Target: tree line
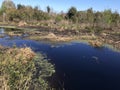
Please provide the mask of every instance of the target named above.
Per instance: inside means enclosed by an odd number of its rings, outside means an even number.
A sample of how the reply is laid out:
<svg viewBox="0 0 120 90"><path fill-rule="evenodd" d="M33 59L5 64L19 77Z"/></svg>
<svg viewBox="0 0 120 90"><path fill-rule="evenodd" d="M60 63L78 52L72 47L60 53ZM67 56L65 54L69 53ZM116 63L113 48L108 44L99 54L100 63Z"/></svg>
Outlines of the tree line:
<svg viewBox="0 0 120 90"><path fill-rule="evenodd" d="M47 12L45 12L39 9L37 6L33 8L32 6L27 6L19 4L16 7L15 4L11 1L5 0L5 2L4 0L0 9L0 21L8 21L12 22L10 21L18 22L22 20L27 21L25 22L35 21L48 20L52 19L57 21L66 20L73 23L82 24L80 23L88 24L92 27L98 26L105 27L111 28L109 27L114 26L119 26L120 20L120 16L118 12L116 11L111 11L111 9L109 9L99 12L101 11L95 11L91 8L88 9L84 11L79 11L75 8L77 7L72 7L67 11L69 12L57 14L53 13L51 15L50 11L51 13L51 9L48 5L47 8L46 6Z"/></svg>
<svg viewBox="0 0 120 90"><path fill-rule="evenodd" d="M37 21L42 20L47 20L51 17L47 14L49 13L44 12L37 7L37 6L33 8L32 6L27 6L19 4L16 6L15 5L12 1L8 1L6 0L2 3L2 5L0 9L0 17L3 18L3 16L5 20L8 21L17 21L15 22L23 20L26 21L28 21L39 20ZM48 12L50 12L49 7L48 8ZM4 21L2 18L1 21Z"/></svg>
<svg viewBox="0 0 120 90"><path fill-rule="evenodd" d="M71 7L67 13L67 17L65 17L73 22L78 23L88 23L92 25L93 26L97 26L110 27L111 25L116 26L120 23L120 16L118 12L116 11L112 12L111 9L109 9L99 12L101 11L95 11L91 8L90 8L85 11L76 11L78 10L74 7Z"/></svg>

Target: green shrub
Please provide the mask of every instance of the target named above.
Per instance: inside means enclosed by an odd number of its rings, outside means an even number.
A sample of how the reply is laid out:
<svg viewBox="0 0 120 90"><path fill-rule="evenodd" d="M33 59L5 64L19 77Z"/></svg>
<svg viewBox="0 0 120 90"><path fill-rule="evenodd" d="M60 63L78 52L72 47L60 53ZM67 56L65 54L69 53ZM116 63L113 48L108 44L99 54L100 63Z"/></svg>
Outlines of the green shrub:
<svg viewBox="0 0 120 90"><path fill-rule="evenodd" d="M55 21L58 22L62 21L63 17L59 15L57 17L56 15Z"/></svg>

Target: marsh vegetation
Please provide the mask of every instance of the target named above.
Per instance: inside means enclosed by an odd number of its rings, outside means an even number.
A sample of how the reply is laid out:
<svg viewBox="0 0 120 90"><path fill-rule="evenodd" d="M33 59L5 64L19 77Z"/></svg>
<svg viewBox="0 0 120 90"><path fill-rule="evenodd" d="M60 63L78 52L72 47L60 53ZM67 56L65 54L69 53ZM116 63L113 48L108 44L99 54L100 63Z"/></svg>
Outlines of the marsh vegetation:
<svg viewBox="0 0 120 90"><path fill-rule="evenodd" d="M65 82L64 77L66 78L67 74L72 76L69 70L64 71L66 62L73 74L75 68L70 67L71 64L75 67L77 65L82 67L86 68L86 63L90 64L86 58L90 58L91 62L95 63L95 65L100 63L101 71L103 66L107 64L105 63L97 57L104 59L110 59L110 62L114 62L113 65L115 68L115 62L119 63L118 59L119 59L118 53L114 55L117 61L116 62L112 61L114 60L110 55L109 58L103 58L104 50L109 53L113 53L106 49L105 45L109 45L109 46L113 47L113 50L120 51L120 15L117 11L113 11L109 9L102 11L96 11L91 8L86 9L88 10L81 11L76 9L76 7L70 7L67 12L63 12L57 13L52 11L52 7L48 6L46 7L46 11L41 10L38 6L34 7L30 6L26 6L21 4L15 5L13 1L9 0L4 0L0 9L0 44L3 44L3 46L0 46L0 89L5 90L53 90L52 85L54 88L55 81L53 85L50 84L49 79L55 72L55 68L53 64L55 63L55 65L59 72L59 70L62 71L62 78ZM23 45L23 43L33 46L38 49L44 49L46 51L45 55L53 53L50 57L54 60L59 60L52 63L49 62L49 57L44 57L43 54L33 51L34 49ZM79 71L83 73L82 77L86 80L84 76L93 70L97 73L96 69L91 68L89 64L88 66L91 70L86 73L79 69L78 68L78 72L75 72L74 77L77 73L80 75ZM64 43L71 44L74 42L82 42L80 41L88 42L85 45L79 44L75 44L75 47L69 46L64 45ZM55 89L64 89L64 82L59 81L59 87L55 87ZM80 47L84 47L86 53L82 54L83 53L78 51ZM79 60L82 64L79 65L74 62L73 61L74 59ZM103 56L98 55L94 56L88 55L96 52ZM48 44L40 48L44 43L40 44L43 41ZM60 67L64 66L62 69L58 69L57 65ZM65 60L68 59L73 63L68 64L69 61ZM70 84L72 88L77 88L79 85L75 87ZM95 68L99 70L97 66L91 66ZM103 50L101 54L98 49ZM63 45L59 48L59 43ZM59 50L55 53L51 51ZM87 61L83 63L81 59ZM65 89L69 88L66 84ZM96 80L102 76L98 76ZM110 65L107 66L111 69ZM120 75L117 71L116 74ZM104 84L104 79L102 78L103 82ZM75 49L78 53L73 50ZM48 43L50 43L50 48ZM53 56L57 54L58 56ZM106 68L105 70L109 72ZM82 78L80 79L84 82ZM65 83L69 81L68 79ZM38 50L39 52L42 50ZM71 52L75 52L74 54ZM70 56L74 56L70 58ZM61 62L59 62L60 60L61 58ZM93 77L93 81L95 81ZM21 45L21 47L18 46ZM66 48L63 47L66 46ZM88 50L85 49L88 48ZM71 76L72 79L74 80ZM80 83L82 83L78 81Z"/></svg>
<svg viewBox="0 0 120 90"><path fill-rule="evenodd" d="M111 45L109 43L109 49L108 47L105 43L101 43L101 41L96 41L99 39L95 37L97 36L92 35L88 36L81 36L81 40L78 39L78 41L73 40L68 41L61 42L63 41L55 41L54 37L56 38L57 36L49 32L45 32L35 31L26 30L8 29L2 28L0 34L4 35L0 39L0 44L3 45L0 49L0 59L1 63L0 67L1 73L0 79L1 83L0 84L1 88L12 88L12 90L18 88L23 90L27 88L32 88L32 90L38 90L35 88L41 88L46 90L46 89L50 90L53 89L57 90L68 89L72 90L74 89L79 90L76 88L83 89L79 84L84 81L87 82L87 80L92 78L92 83L93 84L82 83L82 87L84 85L91 85L91 90L95 86L99 86L99 82L110 84L108 81L104 82L104 78L102 78L101 74L104 75L104 72L109 72L105 77L111 81L110 77L115 82L110 86L116 86L114 85L118 83L115 83L116 79L113 79L114 75L114 73L108 78L110 72L114 72L115 70L116 75L120 75L118 71L119 69L119 50L117 47L116 49ZM40 35L45 37L50 33L50 38L46 39L30 39L31 36L35 35L40 37ZM9 35L9 32L15 33L13 35ZM107 88L106 86L102 85L101 88ZM108 67L110 69L113 64L113 68L109 71ZM97 74L97 77L91 77L95 75L95 74ZM118 80L119 80L119 76L115 76ZM101 81L98 80L96 81L97 78L100 78ZM16 35L20 33L22 35ZM102 73L101 70L105 70ZM54 39L54 42L53 40L49 39ZM71 38L73 39L72 35ZM90 72L93 71L95 72ZM33 86L30 85L32 84ZM33 85L35 84L36 86Z"/></svg>
<svg viewBox="0 0 120 90"><path fill-rule="evenodd" d="M101 46L101 44L100 43L105 43L114 45L116 48L120 48L120 33L120 16L118 12L116 11L112 11L109 9L102 11L96 11L91 8L88 9L84 11L80 11L75 8L76 7L71 7L67 12L57 13L53 12L50 6L48 6L46 7L46 11L44 11L38 8L37 6L33 8L32 6L27 6L19 4L15 6L14 2L10 0L11 1L7 1L5 0L2 4L2 5L0 9L0 23L1 27L15 28L23 30L28 30L27 33L30 34L27 38L35 40L46 40L58 42L63 41L63 42L67 41L76 40L86 40L89 42L93 42L95 43L90 45L95 45L96 41L100 42L97 46ZM12 32L7 33L11 36L19 36L22 34L14 32Z"/></svg>
<svg viewBox="0 0 120 90"><path fill-rule="evenodd" d="M37 54L32 51L29 47L19 48L14 47L12 48L4 47L0 46L0 78L0 89L3 90L38 90L43 89L41 90L46 90L51 88L47 80L48 77L52 76L52 75L55 71L54 66L40 54Z"/></svg>

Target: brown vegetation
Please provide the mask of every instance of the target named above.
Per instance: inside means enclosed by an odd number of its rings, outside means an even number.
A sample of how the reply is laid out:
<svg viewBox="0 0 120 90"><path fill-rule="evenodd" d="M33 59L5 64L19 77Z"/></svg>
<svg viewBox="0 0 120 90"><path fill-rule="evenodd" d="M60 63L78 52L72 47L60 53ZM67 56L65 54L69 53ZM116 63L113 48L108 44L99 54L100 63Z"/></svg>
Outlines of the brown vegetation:
<svg viewBox="0 0 120 90"><path fill-rule="evenodd" d="M51 87L49 87L48 82L46 78L50 77L55 71L54 68L55 67L46 60L44 58L41 54L38 55L32 51L29 47L22 48L18 48L14 47L12 48L4 47L0 46L0 78L0 90L31 90L36 90L40 89L42 90L46 90Z"/></svg>
<svg viewBox="0 0 120 90"><path fill-rule="evenodd" d="M67 36L67 37L59 35L55 35L54 33L49 33L49 34L42 36L44 35L32 35L26 38L28 38L34 40L39 40L37 41L41 40L45 40L57 42L61 42L68 41L72 40L72 37Z"/></svg>
<svg viewBox="0 0 120 90"><path fill-rule="evenodd" d="M21 49L17 48L11 48L6 51L6 54L13 55L14 60L15 60L17 63L19 59L22 58L24 64L25 63L29 62L29 60L31 60L35 57L35 53L28 47L24 48L19 48Z"/></svg>
<svg viewBox="0 0 120 90"><path fill-rule="evenodd" d="M103 45L104 44L100 41L96 40L92 40L88 42L90 43L90 45L94 47L102 47Z"/></svg>

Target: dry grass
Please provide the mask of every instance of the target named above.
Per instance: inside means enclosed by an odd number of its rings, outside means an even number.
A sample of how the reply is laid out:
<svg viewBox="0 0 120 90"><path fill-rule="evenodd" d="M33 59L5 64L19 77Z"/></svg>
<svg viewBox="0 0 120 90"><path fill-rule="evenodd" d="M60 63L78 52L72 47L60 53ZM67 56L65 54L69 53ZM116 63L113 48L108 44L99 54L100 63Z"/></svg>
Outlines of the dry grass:
<svg viewBox="0 0 120 90"><path fill-rule="evenodd" d="M0 49L2 49L4 47L0 45Z"/></svg>
<svg viewBox="0 0 120 90"><path fill-rule="evenodd" d="M27 37L32 40L39 40L37 41L42 40L46 40L56 42L60 42L69 41L73 39L71 37L59 36L61 35L58 36L53 33L49 33L49 34L42 36L44 35L36 35L38 36L34 35Z"/></svg>
<svg viewBox="0 0 120 90"><path fill-rule="evenodd" d="M35 53L28 47L24 47L26 48L11 48L6 51L6 54L14 58L13 59L13 60L18 61L18 60L22 60L23 63L27 63L28 61L33 59L35 55Z"/></svg>
<svg viewBox="0 0 120 90"><path fill-rule="evenodd" d="M91 46L96 47L102 47L103 45L104 44L100 41L96 40L90 40L89 42Z"/></svg>
<svg viewBox="0 0 120 90"><path fill-rule="evenodd" d="M8 35L11 36L21 36L23 34L19 33L16 33L12 31L11 32L7 32Z"/></svg>
<svg viewBox="0 0 120 90"><path fill-rule="evenodd" d="M51 64L40 54L39 55L33 52L31 48L27 47L23 48L15 48L17 47L11 48L7 48L0 46L0 67L0 74L1 72L0 79L0 90L30 90L29 88L32 86L34 86L34 88L39 88L41 90L48 90L45 88L49 88L48 83L48 82L45 78L49 77L55 72L54 68L55 67ZM7 89L8 86L11 89ZM6 80L3 79L6 78ZM37 90L35 89L34 89L32 90ZM37 79L37 83L36 81ZM4 88L6 89L3 89Z"/></svg>

